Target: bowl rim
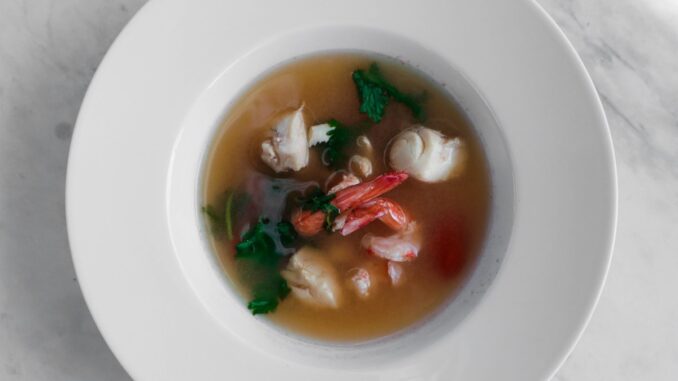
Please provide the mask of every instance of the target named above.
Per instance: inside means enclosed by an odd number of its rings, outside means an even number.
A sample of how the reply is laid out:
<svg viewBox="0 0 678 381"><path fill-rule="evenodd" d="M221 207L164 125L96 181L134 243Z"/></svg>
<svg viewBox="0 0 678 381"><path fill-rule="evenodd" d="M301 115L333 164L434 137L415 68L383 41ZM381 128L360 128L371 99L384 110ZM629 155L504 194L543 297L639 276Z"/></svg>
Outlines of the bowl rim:
<svg viewBox="0 0 678 381"><path fill-rule="evenodd" d="M127 146L129 156L143 157L149 153L129 142L129 137L114 129L116 123L150 112L138 103L148 91L159 92L172 89L161 81L167 79L168 67L157 69L169 56L180 61L167 63L175 73L189 64L203 76L188 74L174 81L185 91L173 96L158 94L171 108L158 122L174 121L173 129L186 112L186 106L207 87L222 63L215 63L206 47L216 41L208 35L220 20L212 12L226 10L218 1L206 1L201 10L184 0L170 2L150 1L123 31L105 57L86 95L75 129L69 157L66 204L69 237L75 266L86 301L105 339L125 368L137 379L152 379L159 375L180 379L197 374L209 379L218 377L222 364L194 358L182 359L181 345L191 344L199 336L204 347L190 348L197 351L219 348L218 341L210 335L224 334L205 327L196 327L193 339L180 329L168 332L168 327L182 328L180 323L198 319L191 311L200 307L191 303L188 291L175 264L162 263L150 252L171 249L171 245L146 243L133 252L141 255L134 258L140 270L111 256L94 255L98 249L129 258L132 247L113 241L108 248L100 247L110 228L117 232L131 220L124 210L104 209L109 213L99 227L91 223L100 204L95 198L107 189L115 189L119 198L115 203L134 202L135 186L151 184L147 192L164 195L166 173L134 174L126 178L123 190L111 179L96 173L104 170L111 177L117 176L122 164L109 160L115 146ZM515 2L510 9L499 1L494 2L495 13L509 12L518 22L508 24L497 15L485 15L497 23L483 26L491 31L504 26L503 42L516 49L514 35L525 36L524 49L535 62L515 63L493 37L448 11L453 10L474 21L481 15L479 5L463 1L455 4L437 4L426 10L416 9L406 2L392 4L395 13L429 16L433 21L423 25L431 30L406 29L419 39L441 29L445 20L453 20L445 27L458 31L461 25L474 31L467 37L483 47L496 47L496 55L507 60L511 69L529 78L552 82L567 94L558 94L569 101L561 107L581 111L581 115L571 117L556 109L548 111L557 117L553 125L570 119L592 125L588 131L577 125L573 128L596 142L590 147L581 142L585 158L596 158L589 169L603 177L590 179L601 189L589 189L590 184L580 184L594 200L581 200L590 211L582 225L598 223L600 236L589 244L595 257L589 260L590 269L576 269L583 297L576 297L550 284L548 288L573 310L568 319L555 318L534 326L553 342L547 345L532 337L532 343L547 348L542 355L532 353L529 348L518 346L507 356L520 364L498 361L493 370L475 368L486 343L469 343L467 354L460 352L459 343L466 343L464 334L444 346L458 357L433 369L410 363L391 370L374 369L364 374L366 380L386 374L456 374L471 379L484 379L493 374L511 378L522 376L550 377L562 363L580 336L600 295L610 261L617 221L617 178L610 133L600 100L582 62L563 34L541 8L533 1ZM463 51L468 57L460 57L461 66L484 92L496 111L502 125L515 129L515 121L525 116L518 112L522 99L517 99L510 109L497 99L507 97L506 84L491 71L492 65L480 60L488 54L462 45L458 37L452 36L445 46ZM364 14L356 15L343 8L359 2L353 0L341 5L319 5L307 0L294 0L302 14L332 10L332 15L315 18L314 24L368 25L391 31L403 27L392 20L376 19L377 10L365 10ZM149 269L178 288L176 298L184 300L183 311L175 311L176 306L159 285L146 281L144 290L131 294L124 284L113 288L116 270L130 280L146 279L143 269ZM291 370L285 361L267 357L267 366L254 370L261 376L282 372L285 377L297 373L339 379L342 373L309 366ZM521 329L511 326L517 332L499 332L488 316L490 307L485 303L465 325L465 330L476 330L483 326L494 338L510 342ZM508 322L518 324L518 318L533 319L522 315L500 298L495 287L487 297L496 299L495 311L503 311ZM558 307L547 296L513 285L530 297L515 294L517 304L533 305L537 300ZM140 217L141 222L155 222L149 229L157 237L169 238L161 218ZM150 327L151 317L170 310L177 313L162 329ZM239 365L248 365L251 357L262 353L233 338L245 360ZM291 27L287 23L301 21L295 17L284 22L280 20L256 38ZM157 139L158 146L173 147L176 135ZM238 4L238 14L251 14L257 10L254 5ZM166 159L151 157L147 161L156 168L167 168ZM544 91L539 84L521 83L527 93ZM227 15L236 29L247 27L237 16ZM247 49L247 43L234 41L232 47L236 53ZM524 186L523 168L517 168L517 188ZM525 283L550 281L527 273ZM523 208L520 198L516 208L520 218L532 210ZM120 312L121 306L138 313L137 320ZM131 131L137 139L150 141L145 131ZM164 214L162 205L149 207L149 214ZM525 265L517 254L511 263L512 269ZM177 50L195 53L185 60L179 59ZM528 76L518 65L539 69ZM553 333L544 326L563 328L563 335ZM576 263L564 260L565 269L574 271ZM127 112L128 119L116 113L116 106ZM505 287L507 281L506 271L498 276ZM522 94L539 105L549 107L546 103ZM472 56L478 66L467 71ZM520 166L525 159L520 152L515 152ZM141 64L133 59L140 55L148 59ZM524 33L541 31L543 36L529 36ZM533 311L538 316L552 316L544 311ZM582 169L576 156L572 168ZM574 234L582 235L577 226L570 226ZM442 346L429 355L435 360ZM561 75L560 80L548 77L548 73ZM552 58L561 58L565 63L555 64ZM282 13L275 3L269 2L269 6ZM565 154L575 152L560 146ZM524 234L519 224L516 234ZM534 54L537 47L544 55ZM557 273L548 274L559 280ZM234 351L223 347L222 352Z"/></svg>

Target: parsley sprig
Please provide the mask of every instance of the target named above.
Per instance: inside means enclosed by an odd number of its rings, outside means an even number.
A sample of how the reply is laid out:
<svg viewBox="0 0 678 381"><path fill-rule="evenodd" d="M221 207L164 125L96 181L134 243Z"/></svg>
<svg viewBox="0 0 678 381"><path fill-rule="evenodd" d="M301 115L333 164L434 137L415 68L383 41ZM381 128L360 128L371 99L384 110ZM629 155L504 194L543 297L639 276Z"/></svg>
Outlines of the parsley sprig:
<svg viewBox="0 0 678 381"><path fill-rule="evenodd" d="M387 104L391 98L403 104L409 108L413 114L415 118L421 121L425 118L424 110L419 99L412 95L400 92L397 88L385 79L376 63L372 63L368 70L359 69L354 71L352 75L353 80L357 88L361 104L360 111L368 116L374 123L379 123L383 118Z"/></svg>

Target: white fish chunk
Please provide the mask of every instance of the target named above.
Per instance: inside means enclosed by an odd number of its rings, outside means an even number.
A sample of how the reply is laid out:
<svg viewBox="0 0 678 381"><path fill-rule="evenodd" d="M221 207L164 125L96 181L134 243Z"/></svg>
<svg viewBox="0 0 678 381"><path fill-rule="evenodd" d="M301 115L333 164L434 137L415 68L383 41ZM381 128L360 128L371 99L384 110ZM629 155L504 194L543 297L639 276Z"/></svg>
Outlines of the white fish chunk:
<svg viewBox="0 0 678 381"><path fill-rule="evenodd" d="M281 274L288 284L294 297L309 305L321 308L337 308L340 306L342 297L342 289L335 269L326 257L319 250L306 246L295 253L291 258L286 269L282 270Z"/></svg>
<svg viewBox="0 0 678 381"><path fill-rule="evenodd" d="M419 180L430 183L443 181L459 175L465 167L467 156L465 144L458 138L449 138L438 131L420 125L416 125L403 131L394 137L390 144L389 159L389 164L393 169L406 172Z"/></svg>
<svg viewBox="0 0 678 381"><path fill-rule="evenodd" d="M276 172L284 172L290 170L297 171L303 168L308 164L309 158L309 150L307 144L307 134L302 105L299 109L284 115L278 120L272 131L272 135L261 143L261 159Z"/></svg>

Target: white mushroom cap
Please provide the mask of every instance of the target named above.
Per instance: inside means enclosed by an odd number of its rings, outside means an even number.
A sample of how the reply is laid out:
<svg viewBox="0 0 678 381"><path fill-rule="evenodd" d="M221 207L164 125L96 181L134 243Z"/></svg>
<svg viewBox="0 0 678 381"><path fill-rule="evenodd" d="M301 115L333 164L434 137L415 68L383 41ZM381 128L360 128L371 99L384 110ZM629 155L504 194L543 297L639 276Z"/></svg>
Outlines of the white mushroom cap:
<svg viewBox="0 0 678 381"><path fill-rule="evenodd" d="M354 155L349 159L348 166L350 172L354 174L363 178L367 178L371 175L373 170L372 166L372 162L367 157L360 155Z"/></svg>
<svg viewBox="0 0 678 381"><path fill-rule="evenodd" d="M324 308L338 308L342 298L342 289L335 269L329 261L321 252L316 249L306 246L297 251L291 258L286 269L281 271L281 274L290 287L293 296L305 303L312 306Z"/></svg>
<svg viewBox="0 0 678 381"><path fill-rule="evenodd" d="M396 170L405 171L414 177L425 182L441 182L458 175L464 169L467 155L464 143L458 138L449 138L437 131L423 126L417 125L401 132L391 140L389 155L389 165Z"/></svg>
<svg viewBox="0 0 678 381"><path fill-rule="evenodd" d="M300 108L293 112L287 113L280 118L273 129L273 135L261 143L261 159L272 168L275 172L283 172L289 170L297 171L303 168L308 164L309 158L309 152L307 144L307 133L304 119L303 108L303 104Z"/></svg>

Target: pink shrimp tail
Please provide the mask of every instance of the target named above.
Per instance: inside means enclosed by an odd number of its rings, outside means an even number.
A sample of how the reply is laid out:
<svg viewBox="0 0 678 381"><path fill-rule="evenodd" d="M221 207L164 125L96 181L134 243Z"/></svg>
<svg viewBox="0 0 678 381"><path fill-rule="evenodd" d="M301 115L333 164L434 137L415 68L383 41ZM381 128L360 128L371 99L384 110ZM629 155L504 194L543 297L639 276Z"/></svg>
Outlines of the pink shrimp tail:
<svg viewBox="0 0 678 381"><path fill-rule="evenodd" d="M368 182L355 185L348 187L337 192L335 197L331 202L342 214L393 189L409 178L406 172L390 172L381 175ZM298 210L292 214L292 223L299 234L303 236L311 236L317 234L322 230L325 217L324 212L320 211L315 212Z"/></svg>
<svg viewBox="0 0 678 381"><path fill-rule="evenodd" d="M405 229L410 220L407 214L399 204L387 198L376 198L359 205L348 213L345 222L341 230L341 234L345 236L350 234L358 230L372 222L378 219L388 226L392 229L398 231Z"/></svg>

